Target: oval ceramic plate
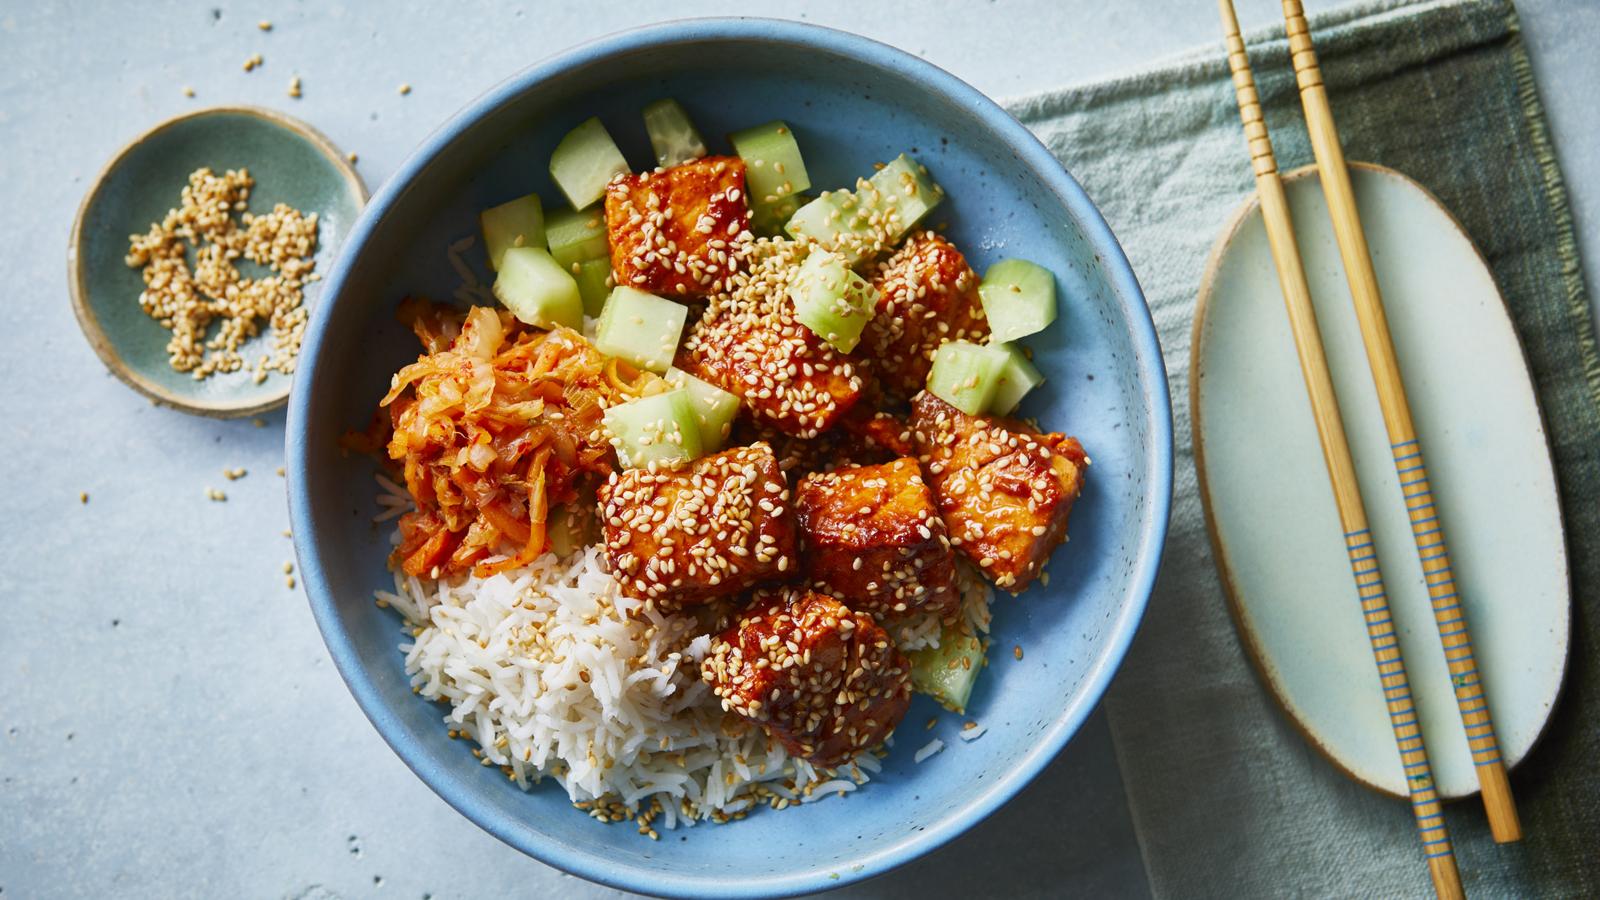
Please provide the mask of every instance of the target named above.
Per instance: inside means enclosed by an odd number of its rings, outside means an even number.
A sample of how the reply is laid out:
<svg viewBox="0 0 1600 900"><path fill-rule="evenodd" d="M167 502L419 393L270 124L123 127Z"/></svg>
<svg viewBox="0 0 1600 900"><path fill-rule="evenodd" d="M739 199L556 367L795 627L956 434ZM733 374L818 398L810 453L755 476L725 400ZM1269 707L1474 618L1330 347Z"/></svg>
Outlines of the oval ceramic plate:
<svg viewBox="0 0 1600 900"><path fill-rule="evenodd" d="M144 232L178 204L190 172L205 166L217 172L247 167L255 180L249 209L261 214L280 201L304 212L319 214L316 271L326 271L365 202L366 190L355 170L333 144L307 125L278 112L252 107L218 107L193 112L168 120L130 142L105 167L81 204L69 247L69 282L75 313L90 344L113 374L154 401L190 412L219 417L246 416L279 406L287 399L292 377L274 372L257 384L249 371L216 374L202 381L170 367L166 347L171 334L143 312L137 300L143 288L141 273L125 264L130 235ZM270 346L271 336L266 329L241 348L248 361ZM313 306L321 288L315 281L305 288L304 303ZM241 261L238 268L246 278L257 273L252 265Z"/></svg>
<svg viewBox="0 0 1600 900"><path fill-rule="evenodd" d="M1422 441L1505 760L1512 766L1526 754L1544 726L1561 684L1568 649L1569 587L1562 525L1546 438L1520 345L1488 269L1457 223L1426 190L1393 170L1358 164L1351 174ZM1404 779L1349 572L1341 532L1258 206L1251 200L1216 245L1199 297L1192 358L1191 407L1200 483L1216 555L1240 634L1267 685L1313 745L1354 778L1387 793L1405 794ZM1297 235L1439 789L1448 798L1476 793L1476 779L1404 512L1401 493L1319 182L1310 167L1284 177Z"/></svg>

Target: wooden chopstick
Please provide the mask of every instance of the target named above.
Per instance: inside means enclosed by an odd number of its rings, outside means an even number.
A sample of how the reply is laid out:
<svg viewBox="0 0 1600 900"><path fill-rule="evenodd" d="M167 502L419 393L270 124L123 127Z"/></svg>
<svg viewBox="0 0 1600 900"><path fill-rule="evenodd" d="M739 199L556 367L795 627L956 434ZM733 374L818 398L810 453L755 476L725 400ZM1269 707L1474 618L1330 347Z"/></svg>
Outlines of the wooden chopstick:
<svg viewBox="0 0 1600 900"><path fill-rule="evenodd" d="M1254 171L1261 209L1340 520L1359 601L1411 799L1412 810L1437 896L1445 900L1465 897L1433 778L1371 535L1294 232L1290 212L1231 0L1219 0L1234 85Z"/></svg>
<svg viewBox="0 0 1600 900"><path fill-rule="evenodd" d="M1379 288L1351 186L1351 182L1300 0L1282 0L1291 55L1317 166L1391 446L1391 451L1431 604L1494 840L1502 843L1520 840L1522 831L1471 644L1461 602L1390 333Z"/></svg>

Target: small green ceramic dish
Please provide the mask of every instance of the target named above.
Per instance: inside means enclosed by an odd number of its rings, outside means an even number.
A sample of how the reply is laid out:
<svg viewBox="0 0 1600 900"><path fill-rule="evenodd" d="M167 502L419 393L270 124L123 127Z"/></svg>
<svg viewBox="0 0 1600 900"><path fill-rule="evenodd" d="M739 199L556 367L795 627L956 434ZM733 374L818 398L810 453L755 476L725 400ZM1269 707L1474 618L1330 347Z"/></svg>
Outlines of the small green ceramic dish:
<svg viewBox="0 0 1600 900"><path fill-rule="evenodd" d="M114 375L155 402L189 412L223 418L255 414L284 404L293 378L274 372L258 385L249 371L216 374L202 381L170 368L166 346L171 335L138 306L143 284L140 272L125 265L130 235L144 232L177 204L190 172L205 166L218 172L247 167L255 180L249 209L262 214L279 202L319 216L316 271L327 271L365 202L368 192L354 169L333 143L309 126L279 112L253 107L215 107L172 118L134 139L111 159L85 196L74 224L68 249L68 281L75 313L89 343ZM247 361L269 347L270 335L263 333L242 347ZM320 281L305 289L305 304L314 307L320 293ZM257 275L251 264L240 261L241 275Z"/></svg>

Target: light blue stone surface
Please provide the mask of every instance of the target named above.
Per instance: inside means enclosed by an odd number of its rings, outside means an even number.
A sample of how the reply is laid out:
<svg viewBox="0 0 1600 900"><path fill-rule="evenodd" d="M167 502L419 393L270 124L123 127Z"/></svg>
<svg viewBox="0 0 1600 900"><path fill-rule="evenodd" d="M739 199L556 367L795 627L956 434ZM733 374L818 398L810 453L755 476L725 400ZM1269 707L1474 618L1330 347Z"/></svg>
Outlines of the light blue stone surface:
<svg viewBox="0 0 1600 900"><path fill-rule="evenodd" d="M0 547L0 897L557 897L616 897L517 854L454 813L405 769L359 712L329 663L302 594L285 587L282 566L291 556L281 478L282 413L265 416L265 425L204 420L153 407L106 373L77 330L66 294L65 242L79 199L101 164L125 141L161 119L200 104L261 103L301 117L359 156L362 175L375 190L422 137L465 102L532 60L595 35L668 17L667 5L635 3L409 3L19 3L0 6L0 239L7 335L0 348L6 521ZM1215 10L1209 2L1074 0L978 3L938 0L878 12L857 2L671 4L671 15L746 14L793 16L862 33L920 54L998 98L1109 75L1216 38ZM1142 896L1148 893L1107 729L1097 714L1043 777L989 821L929 858L836 897ZM1600 79L1600 3L1523 0L1522 18L1571 195L1590 284L1600 280L1600 110L1585 96ZM1246 28L1275 21L1277 3L1248 0L1239 9ZM285 95L293 75L303 78L303 99ZM241 64L256 52L265 64L247 75ZM230 483L221 471L235 466L250 474ZM207 501L206 487L225 490L227 502Z"/></svg>

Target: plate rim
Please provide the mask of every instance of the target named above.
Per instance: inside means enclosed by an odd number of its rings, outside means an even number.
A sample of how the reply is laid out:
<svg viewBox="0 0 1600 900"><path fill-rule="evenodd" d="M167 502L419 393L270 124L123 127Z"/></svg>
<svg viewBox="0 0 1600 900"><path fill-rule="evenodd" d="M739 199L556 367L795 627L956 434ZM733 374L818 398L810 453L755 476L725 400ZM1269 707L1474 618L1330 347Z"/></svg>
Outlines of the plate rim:
<svg viewBox="0 0 1600 900"><path fill-rule="evenodd" d="M101 167L78 203L69 235L67 252L68 290L74 316L87 342L108 371L129 387L156 404L192 414L221 419L237 418L268 412L286 404L294 379L285 379L281 389L263 399L242 404L185 397L148 378L127 363L110 334L105 330L89 301L90 292L83 248L89 212L101 196L110 175L140 146L164 132L197 119L221 114L242 115L261 119L306 141L332 164L357 199L360 212L364 212L370 194L358 171L331 140L307 123L277 110L249 104L222 104L186 111L161 121L122 144Z"/></svg>
<svg viewBox="0 0 1600 900"><path fill-rule="evenodd" d="M1189 370L1189 411L1198 490L1209 543L1234 630L1257 677L1283 718L1327 763L1350 780L1381 795L1397 799L1409 797L1358 775L1343 763L1319 737L1296 715L1266 662L1266 654L1254 630L1246 626L1228 553L1220 537L1214 514L1205 459L1200 398L1201 369L1208 307L1214 292L1214 283L1226 251L1261 203L1253 186L1248 196L1233 212L1209 251L1199 288L1191 330ZM1435 194L1402 171L1380 164L1351 160L1346 164L1352 169L1398 178L1416 190L1440 212L1471 249L1490 278L1513 335L1523 369L1534 392L1534 407L1544 439L1544 460L1555 478L1556 471L1544 409L1539 401L1537 386L1507 301L1485 257L1460 222ZM1562 649L1561 672L1550 706L1522 757L1506 767L1510 771L1530 756L1548 731L1555 712L1565 695L1571 655L1571 566L1566 524L1556 477L1556 520L1561 533L1567 601L1564 609L1567 636ZM1314 162L1279 174L1285 184L1318 174ZM1465 793L1439 793L1445 801L1466 799L1480 794L1476 787Z"/></svg>

